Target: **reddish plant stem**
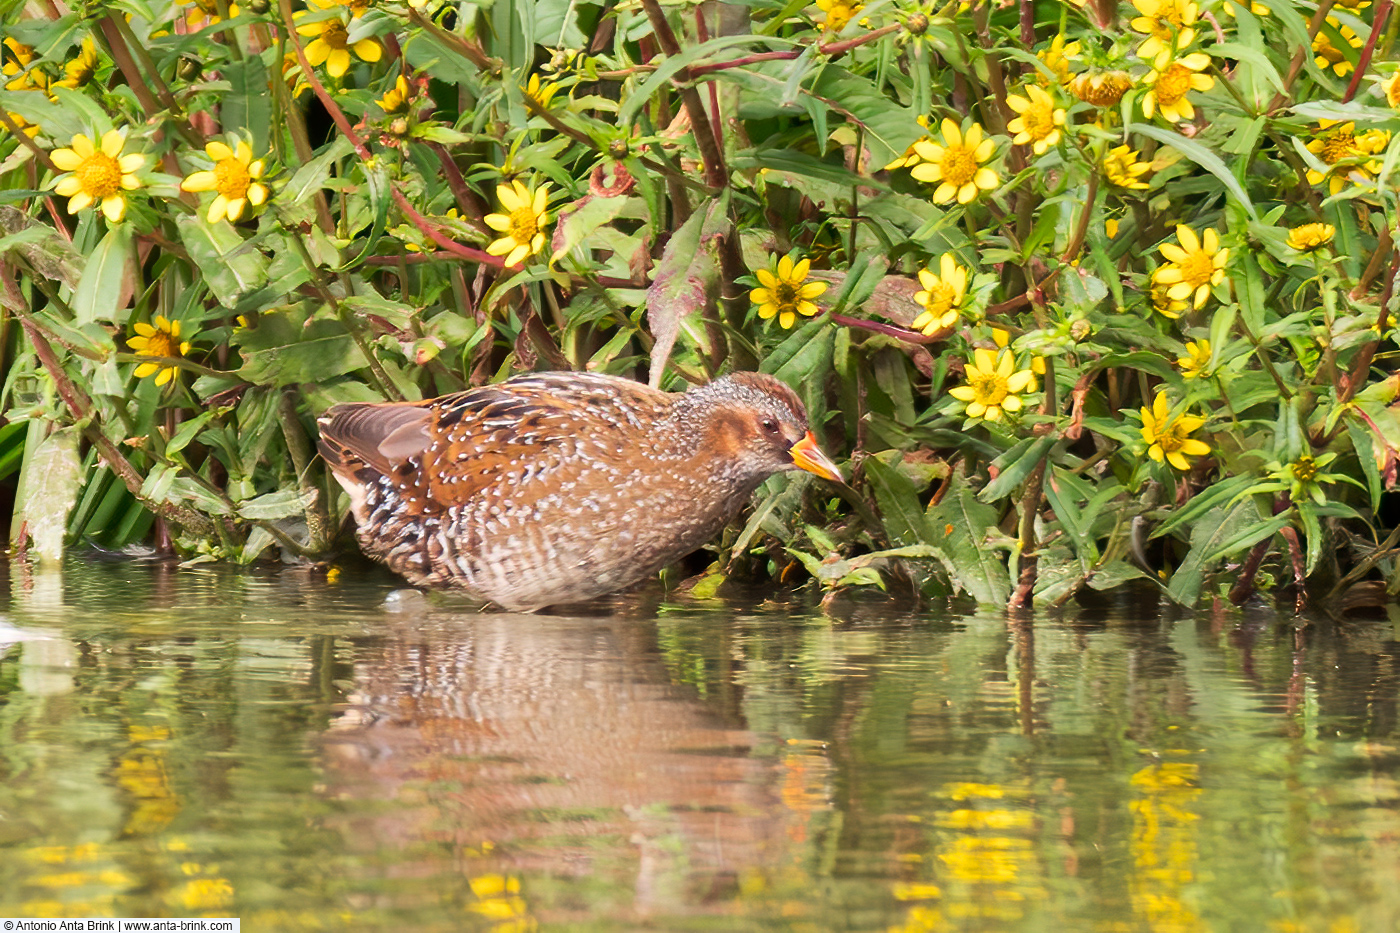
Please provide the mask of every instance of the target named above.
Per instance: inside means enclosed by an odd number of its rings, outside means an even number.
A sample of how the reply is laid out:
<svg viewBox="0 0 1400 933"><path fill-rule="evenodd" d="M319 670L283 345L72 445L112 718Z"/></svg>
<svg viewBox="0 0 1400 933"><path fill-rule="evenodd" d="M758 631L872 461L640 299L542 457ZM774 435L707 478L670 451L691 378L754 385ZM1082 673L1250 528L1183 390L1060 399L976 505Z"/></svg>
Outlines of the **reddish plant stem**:
<svg viewBox="0 0 1400 933"><path fill-rule="evenodd" d="M1384 33L1393 5L1393 0L1380 0L1376 7L1369 36L1361 52L1349 85L1342 99L1342 104L1352 100L1371 61L1377 40Z"/></svg>
<svg viewBox="0 0 1400 933"><path fill-rule="evenodd" d="M795 60L803 54L802 48L788 50L754 53L726 61L690 66L689 73L692 79L715 72L767 61L784 60ZM897 23L888 25L859 36L833 43L819 43L816 50L821 54L831 56L838 56L850 50L875 41L904 27ZM620 78L627 75L624 73L616 73ZM646 70L655 70L649 66ZM610 78L614 73L607 73Z"/></svg>
<svg viewBox="0 0 1400 933"><path fill-rule="evenodd" d="M718 138L698 92L691 83L692 77L689 68L682 68L673 79L689 118L693 137L700 153L707 186L717 190L728 186L728 172L720 148L716 142ZM665 54L671 57L679 56L682 50L658 0L641 0L656 39Z"/></svg>

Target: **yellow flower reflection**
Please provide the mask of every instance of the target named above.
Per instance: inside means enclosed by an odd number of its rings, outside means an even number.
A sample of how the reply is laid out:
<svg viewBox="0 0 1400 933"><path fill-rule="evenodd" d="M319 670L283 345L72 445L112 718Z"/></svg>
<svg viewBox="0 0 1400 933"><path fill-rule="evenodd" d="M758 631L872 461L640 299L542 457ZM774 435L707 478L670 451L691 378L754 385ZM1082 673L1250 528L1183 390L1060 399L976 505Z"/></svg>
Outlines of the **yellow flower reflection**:
<svg viewBox="0 0 1400 933"><path fill-rule="evenodd" d="M206 155L214 162L212 170L192 173L180 183L182 190L193 192L214 191L218 192L207 210L206 219L211 225L222 218L235 223L241 218L246 205L260 206L266 201L269 192L267 187L258 180L265 173L263 160L253 160L250 145L238 139L233 149L221 141L210 141L205 148Z"/></svg>
<svg viewBox="0 0 1400 933"><path fill-rule="evenodd" d="M1170 407L1165 392L1159 390L1151 409L1144 407L1140 409L1143 422L1141 432L1143 439L1149 444L1148 454L1154 461L1161 462L1165 461L1178 470L1187 471L1192 467L1189 458L1208 455L1210 451L1208 444L1188 436L1206 423L1204 419L1183 414L1174 418L1170 417Z"/></svg>
<svg viewBox="0 0 1400 933"><path fill-rule="evenodd" d="M1211 286L1221 284L1225 278L1224 268L1228 260L1229 250L1219 246L1219 238L1214 228L1207 228L1200 238L1186 225L1178 225L1176 232L1179 244L1163 243L1159 249L1168 262L1153 272L1153 282L1168 285L1167 294L1169 298L1182 301L1192 300L1195 308L1201 308L1210 296Z"/></svg>
<svg viewBox="0 0 1400 933"><path fill-rule="evenodd" d="M91 138L82 134L73 136L69 148L55 150L50 154L54 165L66 174L58 177L53 184L55 193L69 199L67 211L74 214L96 202L109 222L116 223L123 219L127 206L124 192L139 188L141 183L134 173L145 165L146 156L138 153L122 154L126 139L122 131L110 130L101 137L100 146L95 146Z"/></svg>
<svg viewBox="0 0 1400 933"><path fill-rule="evenodd" d="M544 230L550 221L547 211L549 184L544 184L533 191L518 179L497 186L497 196L503 212L486 215L485 222L492 229L504 235L487 245L487 254L505 257L505 265L513 266L540 252L545 242Z"/></svg>
<svg viewBox="0 0 1400 933"><path fill-rule="evenodd" d="M923 306L923 310L910 326L928 336L953 326L958 320L961 305L966 293L968 278L967 270L956 262L951 253L945 253L940 257L938 274L926 268L919 271L918 276L923 289L914 295L914 300Z"/></svg>
<svg viewBox="0 0 1400 933"><path fill-rule="evenodd" d="M948 391L952 397L965 404L965 412L968 418L1001 421L1007 411L1013 413L1021 410L1023 404L1020 395L1028 390L1034 381L1034 374L1030 369L1015 371L1015 360L1009 351L995 352L986 348L976 348L972 362L966 366L967 385L955 387Z"/></svg>
<svg viewBox="0 0 1400 933"><path fill-rule="evenodd" d="M141 321L133 324L137 335L127 338L128 347L139 356L172 359L183 357L190 349L190 343L179 341L181 327L179 321L171 321L157 314L150 325ZM138 365L133 373L138 379L154 375L156 386L163 386L172 380L178 372L178 365L152 360Z"/></svg>
<svg viewBox="0 0 1400 933"><path fill-rule="evenodd" d="M914 144L915 152L923 161L911 170L912 176L921 181L939 183L933 197L934 203L947 203L956 199L959 204L971 203L981 192L995 189L999 183L998 174L983 165L995 153L995 145L992 140L983 138L983 130L979 124L973 123L965 135L956 121L945 118L941 125L943 145L929 140L920 140Z"/></svg>
<svg viewBox="0 0 1400 933"><path fill-rule="evenodd" d="M1015 134L1012 142L1019 145L1031 144L1034 155L1040 155L1059 142L1062 134L1060 128L1065 123L1066 111L1055 107L1054 99L1042 87L1031 85L1026 88L1027 97L1008 95L1006 104L1019 115L1007 124L1008 131Z"/></svg>
<svg viewBox="0 0 1400 933"><path fill-rule="evenodd" d="M754 272L761 286L750 291L751 302L758 306L759 318L767 320L777 317L779 325L785 329L790 329L796 321L796 315L813 316L820 310L813 300L825 292L828 286L825 282L806 282L810 269L810 260L805 258L796 262L789 256L783 256L778 261L775 269L759 269Z"/></svg>
<svg viewBox="0 0 1400 933"><path fill-rule="evenodd" d="M378 62L382 56L382 48L376 39L366 38L350 43L347 27L338 17L332 16L303 24L297 27L298 34L314 38L304 48L308 62L315 68L325 63L328 74L337 79L344 76L355 58L368 63Z"/></svg>

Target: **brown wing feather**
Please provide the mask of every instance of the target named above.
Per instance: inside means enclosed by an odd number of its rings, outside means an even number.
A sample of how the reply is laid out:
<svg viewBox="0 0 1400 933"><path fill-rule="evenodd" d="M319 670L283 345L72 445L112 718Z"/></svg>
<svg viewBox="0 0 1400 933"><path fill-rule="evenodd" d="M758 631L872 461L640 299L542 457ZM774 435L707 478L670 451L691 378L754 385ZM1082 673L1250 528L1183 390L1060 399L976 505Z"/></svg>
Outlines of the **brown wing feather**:
<svg viewBox="0 0 1400 933"><path fill-rule="evenodd" d="M392 480L410 511L433 511L465 503L482 490L495 484L520 484L535 481L571 459L575 445L591 443L595 437L610 437L616 445L619 429L644 430L647 420L636 417L669 409L670 395L627 380L581 373L523 375L500 385L482 387L424 402L344 405L332 408L321 421L321 453L342 482L364 483L365 468Z"/></svg>

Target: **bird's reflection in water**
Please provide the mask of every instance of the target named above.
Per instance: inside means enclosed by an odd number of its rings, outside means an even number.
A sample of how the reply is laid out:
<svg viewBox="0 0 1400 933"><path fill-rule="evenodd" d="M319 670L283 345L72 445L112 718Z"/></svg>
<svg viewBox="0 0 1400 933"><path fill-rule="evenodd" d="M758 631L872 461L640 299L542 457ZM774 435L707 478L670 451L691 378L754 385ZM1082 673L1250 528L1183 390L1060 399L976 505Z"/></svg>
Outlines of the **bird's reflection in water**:
<svg viewBox="0 0 1400 933"><path fill-rule="evenodd" d="M611 885L623 913L637 915L704 910L730 900L751 873L775 862L794 814L783 806L777 765L771 757L753 754L754 734L727 726L686 687L673 685L657 651L655 621L644 619L434 612L404 620L400 631L356 644L351 695L323 741L328 793L340 799L393 802L383 809L348 807L343 830L350 844L369 852L409 848L448 864L419 866L425 871L550 876L558 881L586 878ZM557 891L552 908L567 911L572 898Z"/></svg>

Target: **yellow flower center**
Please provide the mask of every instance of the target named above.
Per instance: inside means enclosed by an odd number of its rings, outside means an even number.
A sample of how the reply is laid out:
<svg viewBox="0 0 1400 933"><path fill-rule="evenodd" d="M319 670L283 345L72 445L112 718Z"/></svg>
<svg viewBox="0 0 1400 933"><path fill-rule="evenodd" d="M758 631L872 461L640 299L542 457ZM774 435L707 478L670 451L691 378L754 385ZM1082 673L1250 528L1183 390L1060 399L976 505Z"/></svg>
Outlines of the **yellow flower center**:
<svg viewBox="0 0 1400 933"><path fill-rule="evenodd" d="M345 25L338 20L332 18L325 25L319 38L329 46L334 49L342 50L348 48L348 33Z"/></svg>
<svg viewBox="0 0 1400 933"><path fill-rule="evenodd" d="M1179 265L1182 275L1182 280L1190 285L1193 289L1209 283L1216 270L1211 256L1201 249L1189 253Z"/></svg>
<svg viewBox="0 0 1400 933"><path fill-rule="evenodd" d="M956 188L972 182L978 170L978 165L974 150L966 146L949 146L945 150L940 166L943 181Z"/></svg>
<svg viewBox="0 0 1400 933"><path fill-rule="evenodd" d="M1009 394L1008 380L994 371L985 372L977 369L971 369L968 375L968 384L973 388L976 395L975 401L989 408L998 406Z"/></svg>
<svg viewBox="0 0 1400 933"><path fill-rule="evenodd" d="M1163 107L1171 107L1181 100L1190 89L1190 82L1192 71L1179 63L1174 63L1159 75L1154 85L1157 97L1158 104Z"/></svg>
<svg viewBox="0 0 1400 933"><path fill-rule="evenodd" d="M1321 160L1330 165L1352 157L1356 154L1355 137L1353 133L1339 130L1330 135L1324 140L1320 154Z"/></svg>
<svg viewBox="0 0 1400 933"><path fill-rule="evenodd" d="M245 198L252 181L248 168L238 158L226 158L216 164L214 170L216 178L216 190L229 201Z"/></svg>
<svg viewBox="0 0 1400 933"><path fill-rule="evenodd" d="M1319 470L1313 458L1308 455L1302 455L1293 465L1293 473L1296 480L1305 483L1314 481L1318 475Z"/></svg>
<svg viewBox="0 0 1400 933"><path fill-rule="evenodd" d="M509 215L510 225L508 233L517 243L527 243L535 237L538 231L538 218L531 206L527 205L515 209Z"/></svg>
<svg viewBox="0 0 1400 933"><path fill-rule="evenodd" d="M925 306L926 310L935 315L940 316L952 309L957 299L957 291L952 285L940 282L938 285L928 290Z"/></svg>
<svg viewBox="0 0 1400 933"><path fill-rule="evenodd" d="M98 149L77 168L75 173L83 192L96 200L104 200L120 191L121 171L117 160Z"/></svg>
<svg viewBox="0 0 1400 933"><path fill-rule="evenodd" d="M1175 420L1160 429L1155 441L1162 449L1165 454L1170 454L1181 450L1185 442L1189 439L1180 422Z"/></svg>
<svg viewBox="0 0 1400 933"><path fill-rule="evenodd" d="M777 285L772 291L772 300L780 312L786 313L795 311L800 300L798 284L792 282L784 281L779 281Z"/></svg>
<svg viewBox="0 0 1400 933"><path fill-rule="evenodd" d="M1027 133L1034 139L1043 139L1056 129L1053 117L1053 104L1033 104L1022 115L1023 124Z"/></svg>
<svg viewBox="0 0 1400 933"><path fill-rule="evenodd" d="M152 335L147 338L143 353L140 355L155 357L179 357L178 348L174 339L169 333L163 330L157 329Z"/></svg>

